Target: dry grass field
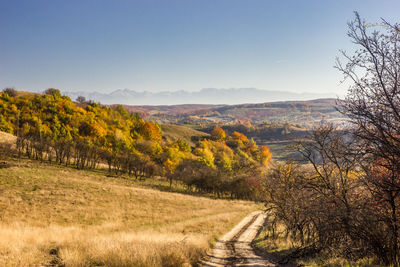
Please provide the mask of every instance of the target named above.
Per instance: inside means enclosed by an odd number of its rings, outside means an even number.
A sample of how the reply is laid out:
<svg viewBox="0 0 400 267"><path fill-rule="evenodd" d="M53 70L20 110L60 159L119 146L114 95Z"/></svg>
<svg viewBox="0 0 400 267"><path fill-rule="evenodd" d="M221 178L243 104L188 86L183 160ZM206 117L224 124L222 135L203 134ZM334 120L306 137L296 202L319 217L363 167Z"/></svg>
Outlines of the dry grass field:
<svg viewBox="0 0 400 267"><path fill-rule="evenodd" d="M148 188L128 179L107 177L102 171L83 171L25 160L10 160L10 167L0 169L0 266L189 266L194 265L215 239L239 221L247 214L258 208L255 204L243 201L217 200L175 193L163 192Z"/></svg>

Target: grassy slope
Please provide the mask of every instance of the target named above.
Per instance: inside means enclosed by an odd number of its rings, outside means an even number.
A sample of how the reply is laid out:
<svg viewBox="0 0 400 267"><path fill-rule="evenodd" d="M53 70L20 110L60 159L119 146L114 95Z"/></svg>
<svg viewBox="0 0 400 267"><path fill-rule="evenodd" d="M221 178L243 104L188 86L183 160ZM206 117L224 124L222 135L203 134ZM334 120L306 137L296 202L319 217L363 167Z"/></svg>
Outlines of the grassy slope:
<svg viewBox="0 0 400 267"><path fill-rule="evenodd" d="M207 198L154 190L128 179L107 177L102 171L81 171L69 168L26 160L9 160L11 167L0 169L0 266L64 265L69 266L187 266L194 263L215 238L226 231L248 213L257 208L255 204L243 201L215 200ZM0 134L0 140L13 139L12 136Z"/></svg>
<svg viewBox="0 0 400 267"><path fill-rule="evenodd" d="M0 143L10 143L14 144L16 140L16 136L0 131Z"/></svg>
<svg viewBox="0 0 400 267"><path fill-rule="evenodd" d="M162 192L137 186L133 181L119 178L111 178L95 172L82 171L23 160L19 162L14 162L11 168L0 169L0 237L0 266L9 265L24 266L34 264L43 264L58 260L70 266L85 266L99 264L110 266L133 266L137 265L148 266L161 266L164 258L171 258L174 264L194 261L209 246L209 241L225 231L249 212L255 208L254 204L241 201L215 200L174 193Z"/></svg>
<svg viewBox="0 0 400 267"><path fill-rule="evenodd" d="M22 91L18 90L17 92L16 90L17 96L31 96L37 94L41 94L39 93L24 91Z"/></svg>
<svg viewBox="0 0 400 267"><path fill-rule="evenodd" d="M188 127L177 125L164 124L162 127L163 136L170 140L176 140L180 138L185 140L187 142L192 146L196 145L195 144L192 139L192 137L196 138L200 138L204 136L208 136L208 134L203 132L192 129Z"/></svg>

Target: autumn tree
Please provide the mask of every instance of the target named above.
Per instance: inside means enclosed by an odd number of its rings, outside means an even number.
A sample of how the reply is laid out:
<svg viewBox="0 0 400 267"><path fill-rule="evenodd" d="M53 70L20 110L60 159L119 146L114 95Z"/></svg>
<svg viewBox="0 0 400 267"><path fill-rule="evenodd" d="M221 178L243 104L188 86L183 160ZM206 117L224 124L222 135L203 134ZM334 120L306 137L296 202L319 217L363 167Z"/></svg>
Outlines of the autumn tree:
<svg viewBox="0 0 400 267"><path fill-rule="evenodd" d="M249 139L243 134L239 132L235 131L232 134L232 138L235 142L236 141L239 146L243 146L243 145L248 143L249 141Z"/></svg>
<svg viewBox="0 0 400 267"><path fill-rule="evenodd" d="M259 147L260 161L264 166L268 166L268 165L272 158L272 154L270 150L267 146L262 145Z"/></svg>
<svg viewBox="0 0 400 267"><path fill-rule="evenodd" d="M276 238L279 234L279 225L283 224L286 228L286 233L293 241L300 241L302 246L313 244L318 237L317 236L313 216L320 215L311 210L311 205L313 197L313 192L309 189L304 181L306 177L309 173L304 166L299 165L292 162L277 162L269 170L267 179L263 180L262 184L264 189L266 208L271 215L267 226L271 234L270 238Z"/></svg>
<svg viewBox="0 0 400 267"><path fill-rule="evenodd" d="M54 98L59 97L61 97L61 93L60 90L53 88L49 88L45 90L44 93L44 94L53 96Z"/></svg>
<svg viewBox="0 0 400 267"><path fill-rule="evenodd" d="M221 128L217 126L212 130L211 135L214 140L225 140L226 136L226 135L225 131Z"/></svg>
<svg viewBox="0 0 400 267"><path fill-rule="evenodd" d="M190 151L186 150L186 152L184 147L179 146L179 143L183 144L181 143L183 142L177 142L169 146L165 147L164 146L164 151L162 155L161 156L163 162L163 166L165 170L166 175L171 187L172 187L172 184L173 180L176 180L175 173L176 168L177 168L182 161L183 159L190 158Z"/></svg>
<svg viewBox="0 0 400 267"><path fill-rule="evenodd" d="M319 239L328 242L334 242L331 240L341 240L337 237L346 238L349 240L357 240L358 236L354 234L354 223L353 218L357 217L355 213L357 205L357 192L359 185L356 174L362 156L361 152L361 148L352 135L352 131L348 130L340 130L335 126L331 124L320 124L312 129L305 140L299 141L298 146L298 150L307 162L311 164L313 170L311 175L304 182L306 186L318 194L325 204L331 206L329 217L339 223L334 228L332 222L321 220L322 224L316 225L322 229ZM321 211L319 217L327 217ZM324 209L323 205L319 208Z"/></svg>

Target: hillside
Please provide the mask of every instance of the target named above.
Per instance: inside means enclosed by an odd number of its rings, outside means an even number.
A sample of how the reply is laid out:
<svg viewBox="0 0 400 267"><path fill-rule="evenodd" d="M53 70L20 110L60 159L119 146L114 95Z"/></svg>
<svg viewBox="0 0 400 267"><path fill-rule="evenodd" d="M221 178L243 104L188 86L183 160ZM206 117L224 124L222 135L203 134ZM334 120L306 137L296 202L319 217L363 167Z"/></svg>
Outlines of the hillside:
<svg viewBox="0 0 400 267"><path fill-rule="evenodd" d="M186 266L185 264L196 262L214 239L240 220L244 215L256 208L253 203L241 201L216 200L175 193L161 192L129 179L107 177L102 172L78 170L57 165L41 164L36 161L20 160L11 162L11 167L0 169L0 252L0 266L156 266ZM155 185L163 182L154 180Z"/></svg>
<svg viewBox="0 0 400 267"><path fill-rule="evenodd" d="M195 147L196 143L196 141L200 140L205 137L209 137L209 134L206 133L201 131L195 130L191 128L183 126L177 125L167 124L165 124L161 126L163 134L163 139L170 141L175 141L179 139L182 139L187 142L190 146Z"/></svg>
<svg viewBox="0 0 400 267"><path fill-rule="evenodd" d="M213 194L219 198L226 195L237 198L255 200L261 196L256 183L248 179L247 170L261 170L267 167L271 158L271 153L267 147L259 146L242 134L217 136L211 137L197 131L179 126L164 126L168 133L163 136L162 125L157 122L144 120L136 113L129 113L122 105L106 106L81 99L76 103L66 96L62 96L59 90L50 87L41 94L20 97L14 90L4 90L0 95L0 130L16 134L18 138L14 150L1 148L14 156L74 166L79 169L96 169L100 166L107 166L109 174L118 175L125 174L140 181L153 176L167 178L171 187L174 180L184 183L188 191L200 191L205 194Z"/></svg>

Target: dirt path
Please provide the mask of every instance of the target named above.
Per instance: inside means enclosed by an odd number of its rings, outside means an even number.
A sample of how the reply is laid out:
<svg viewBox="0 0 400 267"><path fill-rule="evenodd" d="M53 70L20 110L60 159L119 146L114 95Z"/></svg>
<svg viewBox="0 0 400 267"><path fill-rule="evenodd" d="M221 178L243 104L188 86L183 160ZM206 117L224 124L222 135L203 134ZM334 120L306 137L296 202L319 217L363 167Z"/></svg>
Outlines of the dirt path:
<svg viewBox="0 0 400 267"><path fill-rule="evenodd" d="M215 245L211 253L201 264L203 267L210 267L233 266L263 267L278 266L267 260L257 255L256 255L251 245L251 243L255 238L259 230L262 226L265 220L266 216L263 212L258 211L250 214L246 217L229 232L222 237Z"/></svg>

